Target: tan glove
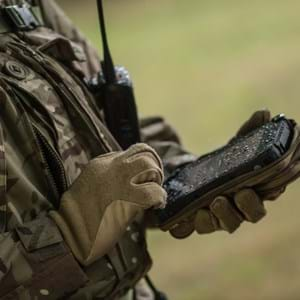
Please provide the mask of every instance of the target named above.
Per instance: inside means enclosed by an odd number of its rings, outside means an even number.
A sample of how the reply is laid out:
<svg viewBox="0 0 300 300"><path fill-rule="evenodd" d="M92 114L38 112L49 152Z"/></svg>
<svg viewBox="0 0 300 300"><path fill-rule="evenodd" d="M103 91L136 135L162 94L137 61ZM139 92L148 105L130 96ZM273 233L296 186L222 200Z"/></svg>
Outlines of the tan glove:
<svg viewBox="0 0 300 300"><path fill-rule="evenodd" d="M116 243L139 212L153 207L155 208L164 207L166 199L166 193L161 186L163 181L162 164L160 159L152 148L144 144L138 144L123 152L116 152L97 157L88 164L79 177L70 188L62 197L59 210L50 212L50 214L62 232L67 243L75 256L81 264L88 265L106 254Z"/></svg>
<svg viewBox="0 0 300 300"><path fill-rule="evenodd" d="M284 173L273 178L271 182L264 184L252 189L249 188L241 190L234 195L232 199L222 196L216 198L207 209L199 209L188 221L187 219L169 232L176 238L184 238L192 234L195 230L200 234L210 233L219 230L224 230L230 233L234 232L238 228L242 222L247 221L255 223L262 219L267 214L263 202L265 200L274 200L280 196L280 194L284 192L286 184L299 177L300 169L299 156L300 158L299 141L299 128L295 126L294 149L289 164ZM271 113L267 110L262 110L254 113L249 120L245 122L238 132L236 136L242 136L263 125L271 120Z"/></svg>

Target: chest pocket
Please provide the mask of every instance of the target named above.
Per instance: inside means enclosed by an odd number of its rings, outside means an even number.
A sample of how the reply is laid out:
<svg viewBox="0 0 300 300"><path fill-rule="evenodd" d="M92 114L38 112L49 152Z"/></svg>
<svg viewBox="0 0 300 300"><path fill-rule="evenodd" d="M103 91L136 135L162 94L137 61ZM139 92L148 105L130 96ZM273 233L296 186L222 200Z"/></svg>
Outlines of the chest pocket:
<svg viewBox="0 0 300 300"><path fill-rule="evenodd" d="M74 50L73 44L64 38L57 38L53 32L54 36L50 35L48 41L42 45L29 45L20 40L12 40L6 43L7 52L0 55L0 65L1 69L0 76L13 87L21 100L22 104L38 134L38 139L43 149L47 149L47 159L51 153L47 169L52 178L53 183L58 176L55 170L59 170L59 175L63 175L68 183L54 184L59 196L64 191L67 185L72 183L79 175L82 169L91 158L112 150L108 133L90 105L91 95L67 65L71 66L73 60L79 61L82 59L80 50ZM57 162L58 167L52 168L53 162ZM68 172L61 172L64 168ZM60 65L57 60L64 63Z"/></svg>
<svg viewBox="0 0 300 300"><path fill-rule="evenodd" d="M78 134L73 125L61 97L57 93L49 82L24 65L16 61L9 60L9 65L13 65L20 70L17 75L20 73L28 75L22 81L11 74L10 78L6 78L13 85L30 117L38 136L39 142L42 145L43 153L47 155L47 158L50 162L49 167L59 164L59 160L61 160L66 170L65 175L69 185L77 178L85 164L89 161L90 157L89 149L82 140L80 134ZM54 175L53 177L57 177L57 170L62 176L61 167L55 167L53 171ZM62 184L58 183L59 192L65 192Z"/></svg>

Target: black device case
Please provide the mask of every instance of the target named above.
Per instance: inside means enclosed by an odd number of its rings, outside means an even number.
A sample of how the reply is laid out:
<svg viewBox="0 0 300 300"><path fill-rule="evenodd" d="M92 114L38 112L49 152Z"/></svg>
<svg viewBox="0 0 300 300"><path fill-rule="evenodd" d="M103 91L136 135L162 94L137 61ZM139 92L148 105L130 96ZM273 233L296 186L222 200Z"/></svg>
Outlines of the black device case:
<svg viewBox="0 0 300 300"><path fill-rule="evenodd" d="M237 189L241 186L247 186L251 187L254 181L257 182L259 177L262 181L271 176L273 171L263 173L282 159L289 149L293 138L293 128L291 122L283 116L278 116L268 123L250 133L246 136L234 139L227 145L174 172L164 183L164 187L168 194L167 205L165 209L156 212L158 222L162 229L167 230L176 224L181 219L187 218L193 214L195 210L203 207L207 207L216 196L224 194L228 195L234 191L234 184ZM274 167L274 174L279 171Z"/></svg>

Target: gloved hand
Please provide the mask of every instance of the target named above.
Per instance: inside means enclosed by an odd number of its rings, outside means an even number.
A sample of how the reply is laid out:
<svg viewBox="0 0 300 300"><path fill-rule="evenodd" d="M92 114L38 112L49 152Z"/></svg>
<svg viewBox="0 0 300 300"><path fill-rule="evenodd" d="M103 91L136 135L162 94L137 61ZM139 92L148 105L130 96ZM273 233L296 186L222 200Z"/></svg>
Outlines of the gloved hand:
<svg viewBox="0 0 300 300"><path fill-rule="evenodd" d="M100 156L92 160L86 167L68 191L63 194L59 211L51 211L50 214L62 232L67 243L75 256L81 264L88 265L103 256L113 247L136 216L140 212L153 207L158 208L165 207L166 193L161 186L163 181L162 163L155 151L150 147L144 144L138 144L123 152L115 152Z"/></svg>
<svg viewBox="0 0 300 300"><path fill-rule="evenodd" d="M299 140L299 128L295 126L294 148L289 165L284 174L280 174L269 183L259 188L258 190L249 188L241 190L234 195L232 200L222 196L216 198L207 209L199 209L190 219L186 220L170 231L173 236L177 238L184 238L196 231L200 234L210 233L219 230L224 230L232 234L239 226L242 222L247 221L255 223L262 219L266 215L266 211L263 200L275 200L284 192L286 184L292 181L299 176L300 168L299 157L300 159ZM267 110L262 110L254 113L244 124L239 130L236 137L245 135L257 128L267 123L271 120L271 113Z"/></svg>

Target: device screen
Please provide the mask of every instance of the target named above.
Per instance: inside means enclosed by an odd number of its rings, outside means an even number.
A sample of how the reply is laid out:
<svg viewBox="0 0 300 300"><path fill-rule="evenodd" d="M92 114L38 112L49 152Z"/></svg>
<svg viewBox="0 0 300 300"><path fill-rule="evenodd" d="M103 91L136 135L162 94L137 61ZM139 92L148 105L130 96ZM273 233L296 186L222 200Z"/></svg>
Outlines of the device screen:
<svg viewBox="0 0 300 300"><path fill-rule="evenodd" d="M249 163L253 162L254 164L253 168L260 166L255 166L255 159L270 147L272 146L278 132L277 128L279 123L270 122L259 129L242 138L238 138L234 140L226 146L202 158L197 161L186 166L168 180L166 182L164 186L168 193L168 205L174 199L188 194L197 189L198 190L206 186L212 182L218 179L231 174L234 176L235 170Z"/></svg>

